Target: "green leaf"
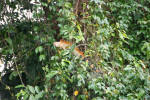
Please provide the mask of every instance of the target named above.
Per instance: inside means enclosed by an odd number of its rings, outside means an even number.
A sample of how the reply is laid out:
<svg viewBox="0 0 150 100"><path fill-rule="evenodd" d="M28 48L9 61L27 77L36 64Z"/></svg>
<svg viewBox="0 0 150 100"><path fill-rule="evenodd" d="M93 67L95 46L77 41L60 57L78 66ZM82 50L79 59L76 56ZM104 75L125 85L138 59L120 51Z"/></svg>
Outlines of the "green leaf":
<svg viewBox="0 0 150 100"><path fill-rule="evenodd" d="M12 46L12 40L9 38L4 39L7 41L10 46Z"/></svg>
<svg viewBox="0 0 150 100"><path fill-rule="evenodd" d="M39 27L38 26L34 26L34 31L38 31Z"/></svg>
<svg viewBox="0 0 150 100"><path fill-rule="evenodd" d="M128 38L127 35L127 33L126 35L124 31L122 34L124 38Z"/></svg>
<svg viewBox="0 0 150 100"><path fill-rule="evenodd" d="M28 86L29 89L31 93L35 94L35 90L34 87L30 86Z"/></svg>
<svg viewBox="0 0 150 100"><path fill-rule="evenodd" d="M27 100L29 96L28 94L25 94L23 97L24 100Z"/></svg>
<svg viewBox="0 0 150 100"><path fill-rule="evenodd" d="M36 100L35 97L31 94L29 98L29 100Z"/></svg>
<svg viewBox="0 0 150 100"><path fill-rule="evenodd" d="M49 5L47 3L43 2L42 1L42 6L48 7L47 6Z"/></svg>
<svg viewBox="0 0 150 100"><path fill-rule="evenodd" d="M13 54L13 50L12 49L8 49L8 52L11 54Z"/></svg>
<svg viewBox="0 0 150 100"><path fill-rule="evenodd" d="M41 53L43 51L43 47L42 46L38 46L35 50L36 53L40 53L39 52Z"/></svg>
<svg viewBox="0 0 150 100"><path fill-rule="evenodd" d="M130 66L128 66L124 68L125 71L129 71L134 69Z"/></svg>
<svg viewBox="0 0 150 100"><path fill-rule="evenodd" d="M38 94L40 92L39 89L39 87L37 86L35 86L35 90Z"/></svg>
<svg viewBox="0 0 150 100"><path fill-rule="evenodd" d="M39 58L40 62L41 61L45 60L45 55L40 55Z"/></svg>
<svg viewBox="0 0 150 100"><path fill-rule="evenodd" d="M55 76L55 75L59 73L59 71L51 71L50 74L49 72L47 76L46 74L46 78L50 79Z"/></svg>
<svg viewBox="0 0 150 100"><path fill-rule="evenodd" d="M26 94L26 92L25 91L21 89L20 92L19 92L16 94L17 98L18 98Z"/></svg>
<svg viewBox="0 0 150 100"><path fill-rule="evenodd" d="M18 76L18 72L16 71L14 71L10 74L9 78L11 81L14 77Z"/></svg>
<svg viewBox="0 0 150 100"><path fill-rule="evenodd" d="M70 2L66 2L65 5L66 8L71 8L72 6Z"/></svg>
<svg viewBox="0 0 150 100"><path fill-rule="evenodd" d="M91 100L102 100L104 99L100 97L96 97Z"/></svg>
<svg viewBox="0 0 150 100"><path fill-rule="evenodd" d="M15 88L24 88L26 86L22 85L19 85L15 86Z"/></svg>
<svg viewBox="0 0 150 100"><path fill-rule="evenodd" d="M43 97L43 91L40 92L36 95L35 96L36 100L37 100Z"/></svg>
<svg viewBox="0 0 150 100"><path fill-rule="evenodd" d="M144 96L145 90L141 89L140 90L137 96L139 98L137 99L142 99L143 94Z"/></svg>

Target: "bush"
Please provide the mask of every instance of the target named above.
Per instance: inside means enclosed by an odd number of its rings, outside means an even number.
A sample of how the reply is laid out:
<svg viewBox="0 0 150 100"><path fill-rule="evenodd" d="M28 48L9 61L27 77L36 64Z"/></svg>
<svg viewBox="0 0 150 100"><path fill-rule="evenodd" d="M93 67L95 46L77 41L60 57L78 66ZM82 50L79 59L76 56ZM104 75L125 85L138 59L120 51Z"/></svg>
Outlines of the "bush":
<svg viewBox="0 0 150 100"><path fill-rule="evenodd" d="M73 1L67 0L44 0L32 3L28 1L9 1L1 3L0 11L1 9L0 19L4 22L0 24L0 56L4 60L5 68L1 75L1 82L7 89L12 97L19 100L47 100L51 99L70 100L119 100L117 99L126 100L150 100L150 80L149 71L150 47L149 31L150 9L148 0L134 1L136 0L130 0L126 2L122 0L80 0ZM53 46L53 42L61 40L59 39L64 39L72 42L75 44L68 49L62 50ZM78 46L84 53L85 57L88 61L82 59L71 54L75 46ZM30 18L23 12L28 10L34 15ZM6 5L11 8L11 12L5 10ZM18 12L16 12L17 5L19 5ZM6 15L7 22L5 19Z"/></svg>

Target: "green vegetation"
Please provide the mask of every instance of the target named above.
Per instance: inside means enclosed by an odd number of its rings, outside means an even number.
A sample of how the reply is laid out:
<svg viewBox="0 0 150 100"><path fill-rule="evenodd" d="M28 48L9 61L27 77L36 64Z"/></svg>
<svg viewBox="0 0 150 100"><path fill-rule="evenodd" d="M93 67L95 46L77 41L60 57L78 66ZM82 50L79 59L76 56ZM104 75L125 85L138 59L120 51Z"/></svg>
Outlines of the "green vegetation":
<svg viewBox="0 0 150 100"><path fill-rule="evenodd" d="M5 94L9 95L9 98L5 98L1 100L150 100L150 25L150 0L127 0L129 1L121 0L42 0L31 3L30 0L1 0L0 5L0 58L4 60L5 68L1 73L0 82L0 95ZM53 46L53 42L61 40L60 39L71 41L83 51L85 55L89 60L88 62L83 60L79 57L72 55L72 49L74 49L74 45L69 49L61 50ZM91 68L89 64L93 64L95 68L100 70L100 73ZM32 17L29 17L29 14L25 14L26 11L32 12ZM6 9L9 5L10 9Z"/></svg>

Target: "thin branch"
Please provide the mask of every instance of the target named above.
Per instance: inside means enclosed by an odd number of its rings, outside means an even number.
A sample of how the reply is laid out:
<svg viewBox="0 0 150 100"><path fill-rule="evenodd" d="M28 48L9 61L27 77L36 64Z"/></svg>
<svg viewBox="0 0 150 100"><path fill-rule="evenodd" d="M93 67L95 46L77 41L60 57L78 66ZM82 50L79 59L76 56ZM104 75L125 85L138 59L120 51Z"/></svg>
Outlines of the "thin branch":
<svg viewBox="0 0 150 100"><path fill-rule="evenodd" d="M89 44L81 44L77 45L77 47L83 46L87 46Z"/></svg>
<svg viewBox="0 0 150 100"><path fill-rule="evenodd" d="M76 16L78 12L78 8L79 2L80 0L78 0L75 8L76 12L75 11Z"/></svg>
<svg viewBox="0 0 150 100"><path fill-rule="evenodd" d="M25 84L23 83L23 81L17 65L16 60L14 59L14 62L17 72L18 73L20 80L23 86L25 86ZM13 54L15 57L14 50L13 50ZM12 48L13 49L13 48Z"/></svg>

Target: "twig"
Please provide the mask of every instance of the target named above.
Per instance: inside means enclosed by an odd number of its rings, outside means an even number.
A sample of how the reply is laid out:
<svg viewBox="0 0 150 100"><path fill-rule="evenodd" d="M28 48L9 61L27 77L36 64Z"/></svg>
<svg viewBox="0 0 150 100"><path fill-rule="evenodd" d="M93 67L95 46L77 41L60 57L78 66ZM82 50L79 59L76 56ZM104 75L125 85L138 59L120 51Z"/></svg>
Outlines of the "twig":
<svg viewBox="0 0 150 100"><path fill-rule="evenodd" d="M17 70L17 73L18 73L19 77L23 86L25 86L25 84L24 84L21 76L18 67L17 66L16 60L14 59L14 63ZM14 50L13 50L13 54L15 57ZM13 49L13 48L12 48Z"/></svg>
<svg viewBox="0 0 150 100"><path fill-rule="evenodd" d="M87 46L89 44L81 44L77 45L77 47L83 46Z"/></svg>
<svg viewBox="0 0 150 100"><path fill-rule="evenodd" d="M78 8L79 2L80 0L78 0L76 6L75 10L76 8L76 16L78 12Z"/></svg>

